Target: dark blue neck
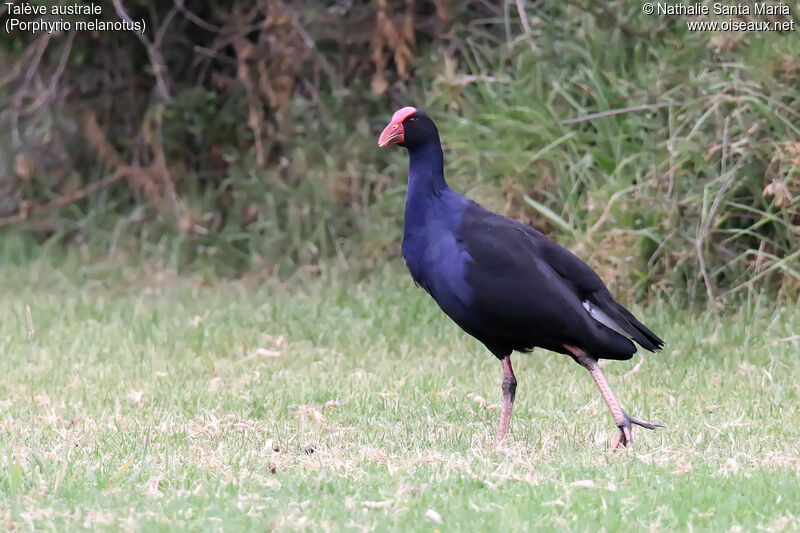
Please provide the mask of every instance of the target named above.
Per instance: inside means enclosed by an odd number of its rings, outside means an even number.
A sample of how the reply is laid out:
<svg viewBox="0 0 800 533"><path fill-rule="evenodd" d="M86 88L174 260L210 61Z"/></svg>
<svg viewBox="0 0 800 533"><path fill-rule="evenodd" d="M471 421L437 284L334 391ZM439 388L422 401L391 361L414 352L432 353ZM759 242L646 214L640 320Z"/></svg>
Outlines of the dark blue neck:
<svg viewBox="0 0 800 533"><path fill-rule="evenodd" d="M445 202L439 202L449 190L444 178L443 167L443 156L441 146L437 136L429 141L409 149L409 160L408 187L405 206L404 227L404 247L408 247L415 237L424 237L430 229L438 227L447 211ZM407 249L404 248L404 257Z"/></svg>
<svg viewBox="0 0 800 533"><path fill-rule="evenodd" d="M443 166L443 152L437 136L424 143L408 149L409 155L408 191L406 209L412 204L422 202L433 197L439 197L447 187L444 177Z"/></svg>

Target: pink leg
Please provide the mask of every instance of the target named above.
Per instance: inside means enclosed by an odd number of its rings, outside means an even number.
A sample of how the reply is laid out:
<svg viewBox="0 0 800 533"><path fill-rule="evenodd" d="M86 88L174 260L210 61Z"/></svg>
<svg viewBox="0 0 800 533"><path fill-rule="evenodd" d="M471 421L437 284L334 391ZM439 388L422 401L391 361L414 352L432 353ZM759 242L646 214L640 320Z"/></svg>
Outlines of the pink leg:
<svg viewBox="0 0 800 533"><path fill-rule="evenodd" d="M620 430L612 445L612 450L616 450L620 444L626 446L633 443L632 431L631 428L633 424L652 430L658 427L664 427L659 424L653 424L627 415L613 393L596 360L588 355L582 349L564 344L564 348L571 352L575 361L582 365L589 371L614 419L614 421Z"/></svg>
<svg viewBox="0 0 800 533"><path fill-rule="evenodd" d="M500 441L504 439L508 431L513 407L517 382L512 367L510 359L510 355L506 355L501 361L504 376L502 381L503 403L501 414L501 418L497 433L497 440Z"/></svg>

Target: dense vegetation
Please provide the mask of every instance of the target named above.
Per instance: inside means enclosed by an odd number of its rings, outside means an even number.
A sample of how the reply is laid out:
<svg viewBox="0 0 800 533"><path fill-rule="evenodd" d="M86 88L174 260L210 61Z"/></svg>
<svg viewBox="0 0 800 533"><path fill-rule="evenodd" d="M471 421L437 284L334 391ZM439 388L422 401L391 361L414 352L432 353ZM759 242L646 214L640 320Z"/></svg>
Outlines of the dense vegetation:
<svg viewBox="0 0 800 533"><path fill-rule="evenodd" d="M397 252L405 181L405 158L376 150L375 136L396 107L410 103L429 110L441 127L451 185L488 206L552 232L596 266L609 283L640 296L677 288L691 301L767 287L796 295L800 282L800 179L796 171L800 158L800 40L797 33L688 33L682 17L644 16L636 2L579 0L526 4L457 0L439 3L366 0L344 3L265 1L246 5L231 1L176 3L133 0L104 5L104 17L116 18L120 12L149 22L145 35L111 32L3 36L0 85L0 223L8 230L64 246L85 245L95 255L134 253L163 257L178 269L209 262L228 275L257 270L292 272L301 266L333 263L355 269L369 268ZM640 106L614 115L608 111Z"/></svg>

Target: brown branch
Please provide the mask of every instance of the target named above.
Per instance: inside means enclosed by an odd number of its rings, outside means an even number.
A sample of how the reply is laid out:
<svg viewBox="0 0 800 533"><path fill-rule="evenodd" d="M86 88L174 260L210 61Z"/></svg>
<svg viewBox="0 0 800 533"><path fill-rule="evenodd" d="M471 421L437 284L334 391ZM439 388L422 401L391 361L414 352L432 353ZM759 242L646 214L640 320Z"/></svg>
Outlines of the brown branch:
<svg viewBox="0 0 800 533"><path fill-rule="evenodd" d="M62 76L71 52L76 32L70 32L66 44L63 48L62 53L54 73L51 77L46 90L40 94L34 102L27 108L19 112L24 115L29 115L36 112L43 106L52 100L58 89L58 83Z"/></svg>
<svg viewBox="0 0 800 533"><path fill-rule="evenodd" d="M136 36L146 49L152 66L154 75L156 79L156 86L158 95L161 100L166 100L169 96L169 90L164 76L166 69L163 57L157 47L158 42L152 42L146 37L142 33L134 31ZM133 24L132 20L122 5L120 0L111 0L116 12L120 19ZM157 41L160 37L159 34L164 28L163 26L155 32ZM169 20L165 21L165 25L172 19L170 15Z"/></svg>
<svg viewBox="0 0 800 533"><path fill-rule="evenodd" d="M153 46L157 49L160 49L163 39L168 27L172 20L176 15L179 11L179 6L174 5L172 9L166 15L162 24L155 33L155 37L153 42Z"/></svg>
<svg viewBox="0 0 800 533"><path fill-rule="evenodd" d="M102 163L109 167L117 168L124 166L123 159L117 151L107 139L100 126L97 121L96 115L94 111L90 110L85 113L83 117L84 135L92 148L96 151L99 158Z"/></svg>
<svg viewBox="0 0 800 533"><path fill-rule="evenodd" d="M185 7L185 0L175 0L175 5L185 17L196 25L212 33L218 33L221 29L217 26L207 22Z"/></svg>
<svg viewBox="0 0 800 533"><path fill-rule="evenodd" d="M569 125L587 121L599 118L603 118L616 115L630 112L654 110L677 104L674 102L662 102L655 104L646 104L626 107L624 108L614 109L565 120L560 123L563 125Z"/></svg>
<svg viewBox="0 0 800 533"><path fill-rule="evenodd" d="M19 119L23 100L28 93L28 85L37 71L40 62L51 38L53 34L44 34L42 37L38 38L35 45L35 49L32 61L28 65L28 69L22 81L21 85L16 91L11 98L11 130L13 146L20 146L22 143L22 137L19 130Z"/></svg>
<svg viewBox="0 0 800 533"><path fill-rule="evenodd" d="M18 78L22 70L25 65L30 65L31 56L39 57L40 54L46 46L49 39L49 33L47 37L40 37L32 44L26 47L23 56L20 60L14 62L13 66L7 74L0 78L0 87L5 85Z"/></svg>
<svg viewBox="0 0 800 533"><path fill-rule="evenodd" d="M33 216L60 208L83 199L91 195L97 191L110 185L131 174L131 167L122 167L110 175L76 192L48 203L36 206L32 206L26 203L22 205L18 214L2 218L0 218L0 228L30 219Z"/></svg>

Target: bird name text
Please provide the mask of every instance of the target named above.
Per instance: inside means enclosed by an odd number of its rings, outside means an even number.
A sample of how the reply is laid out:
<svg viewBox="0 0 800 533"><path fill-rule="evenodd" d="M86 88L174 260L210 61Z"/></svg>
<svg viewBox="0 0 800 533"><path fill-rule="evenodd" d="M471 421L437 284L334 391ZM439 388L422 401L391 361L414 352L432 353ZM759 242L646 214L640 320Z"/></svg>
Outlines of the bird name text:
<svg viewBox="0 0 800 533"><path fill-rule="evenodd" d="M3 24L6 33L22 32L33 34L45 33L49 34L76 31L128 31L143 34L146 28L146 23L144 19L134 20L121 8L117 11L118 19L103 15L103 8L99 3L91 2L77 2L65 4L41 5L31 2L20 3L12 2L2 2L8 17Z"/></svg>

